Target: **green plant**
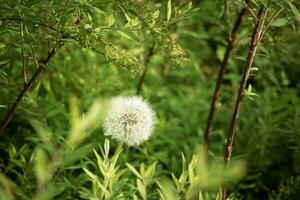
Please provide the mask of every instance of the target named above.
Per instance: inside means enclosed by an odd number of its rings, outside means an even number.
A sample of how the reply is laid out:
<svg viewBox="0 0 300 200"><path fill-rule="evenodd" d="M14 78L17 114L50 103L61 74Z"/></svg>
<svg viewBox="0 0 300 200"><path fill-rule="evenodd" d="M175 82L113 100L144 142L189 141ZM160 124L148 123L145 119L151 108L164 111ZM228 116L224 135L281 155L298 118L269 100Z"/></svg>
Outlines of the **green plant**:
<svg viewBox="0 0 300 200"><path fill-rule="evenodd" d="M0 160L0 199L144 199L151 200L196 199L223 199L221 188L227 185L227 199L271 199L298 198L297 187L297 178L300 168L299 156L300 149L299 78L299 3L295 0L210 1L206 0L130 1L96 0L50 1L32 0L0 1L0 117L1 121ZM120 145L108 132L105 128L104 122L110 99L119 96L130 96L139 94L149 103L156 114L157 119L151 136L137 146ZM247 83L242 91L244 96L235 129L236 136L229 166L224 168L223 157L230 120L234 106L234 95L239 87L244 68L247 64L247 56L251 42L252 32L258 19L256 14L262 5L268 12L263 30L264 36L257 48ZM206 145L204 138L208 122L207 116L215 99L211 99L219 71L223 66L222 93L215 102L209 150L201 147ZM128 125L117 119L120 129ZM235 35L234 40L227 39Z"/></svg>

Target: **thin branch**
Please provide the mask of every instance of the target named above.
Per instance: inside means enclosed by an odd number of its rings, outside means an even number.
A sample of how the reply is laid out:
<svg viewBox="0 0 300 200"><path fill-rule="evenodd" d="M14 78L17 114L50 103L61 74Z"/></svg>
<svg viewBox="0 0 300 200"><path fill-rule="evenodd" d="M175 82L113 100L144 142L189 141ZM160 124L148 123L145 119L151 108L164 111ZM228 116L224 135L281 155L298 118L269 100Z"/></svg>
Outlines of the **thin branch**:
<svg viewBox="0 0 300 200"><path fill-rule="evenodd" d="M39 66L38 61L36 57L35 52L31 43L31 40L27 26L24 27L28 38L29 38L29 43L28 41L31 50L34 61L36 65L36 68L40 67Z"/></svg>
<svg viewBox="0 0 300 200"><path fill-rule="evenodd" d="M36 70L32 77L29 81L28 83L24 84L23 88L20 92L15 101L8 111L7 112L0 124L0 133L1 135L3 131L13 116L15 114L16 110L24 97L25 97L28 91L32 88L34 84L37 80L40 75L44 72L48 63L49 63L56 53L58 49L54 48L47 56L45 59L39 62L39 66ZM58 46L60 47L63 45L62 43Z"/></svg>
<svg viewBox="0 0 300 200"><path fill-rule="evenodd" d="M258 20L258 18L252 9L249 7L248 2L242 1L244 6L245 6L245 7L249 12L255 19L257 22Z"/></svg>
<svg viewBox="0 0 300 200"><path fill-rule="evenodd" d="M21 17L15 17L11 16L13 17L4 17L0 18L0 21L27 21L31 23L34 23L41 26L46 27L54 31L57 31L57 29L51 26L48 26L48 25L38 21L34 21L20 18ZM115 27L98 27L102 30L106 30L113 31L117 30L130 31L136 31L138 32L142 31L142 30L134 28Z"/></svg>
<svg viewBox="0 0 300 200"><path fill-rule="evenodd" d="M56 32L57 32L56 35L55 48L58 48L60 44L61 39L59 38L61 34L60 35L62 26L59 22L61 20L59 20L55 23L57 23L59 27L58 28ZM69 4L69 0L67 0L64 6L63 11L61 15L61 16L65 16L66 11Z"/></svg>
<svg viewBox="0 0 300 200"><path fill-rule="evenodd" d="M233 147L234 138L237 124L243 98L246 86L252 66L256 53L257 48L260 40L267 13L266 9L262 6L259 11L258 15L259 19L256 24L254 30L252 37L251 43L247 59L247 63L245 67L243 75L238 92L234 110L232 117L228 134L227 139L226 150L224 158L224 167L227 167L230 161L232 153ZM222 189L222 199L225 200L226 198L227 188L225 184Z"/></svg>
<svg viewBox="0 0 300 200"><path fill-rule="evenodd" d="M216 110L217 100L221 93L221 88L223 80L223 79L226 69L227 64L232 51L234 47L234 44L236 40L236 35L241 24L242 19L246 11L246 8L243 8L238 14L234 26L228 39L228 43L226 49L223 60L222 60L220 68L218 75L217 81L212 99L209 113L206 126L205 135L204 133L205 147L206 155L207 155L209 148L211 140L211 134L213 125L212 124L214 116L214 114Z"/></svg>
<svg viewBox="0 0 300 200"><path fill-rule="evenodd" d="M142 87L146 74L148 67L148 63L149 65L150 60L154 53L154 48L152 47L150 47L144 59L144 66L145 66L141 76L138 83L136 91L137 96L138 94L139 96L142 90Z"/></svg>
<svg viewBox="0 0 300 200"><path fill-rule="evenodd" d="M57 29L55 44L55 48L58 48L60 44L60 40L61 41L59 37L60 37L61 27L60 23L58 29L58 31Z"/></svg>
<svg viewBox="0 0 300 200"><path fill-rule="evenodd" d="M42 22L38 21L30 20L23 18L11 16L12 17L2 17L1 16L0 21L21 21L26 22L37 25L48 28L54 31L57 31L57 29Z"/></svg>
<svg viewBox="0 0 300 200"><path fill-rule="evenodd" d="M271 24L277 17L284 9L282 6L271 18L266 24L267 24L262 32L262 33L259 40L261 40L265 34Z"/></svg>
<svg viewBox="0 0 300 200"><path fill-rule="evenodd" d="M47 47L48 51L48 55L50 52L50 48L51 50L50 45L50 39L51 38L47 37L47 45L48 49ZM47 35L50 35L49 30L46 26L46 29Z"/></svg>
<svg viewBox="0 0 300 200"><path fill-rule="evenodd" d="M24 48L24 26L22 21L20 21L20 28L21 44L21 58L23 73L24 84L28 83L27 82L27 70L28 72L27 65L25 63Z"/></svg>
<svg viewBox="0 0 300 200"><path fill-rule="evenodd" d="M223 10L224 15L223 13L224 18L223 16L224 22L226 25L230 25L231 23L230 22L229 11L228 4L228 0L224 0L224 7L223 8L224 12Z"/></svg>
<svg viewBox="0 0 300 200"><path fill-rule="evenodd" d="M129 28L117 27L99 27L100 29L105 30L109 30L113 31L117 30L132 31L138 31L136 32L140 31L140 32L143 30L133 28Z"/></svg>

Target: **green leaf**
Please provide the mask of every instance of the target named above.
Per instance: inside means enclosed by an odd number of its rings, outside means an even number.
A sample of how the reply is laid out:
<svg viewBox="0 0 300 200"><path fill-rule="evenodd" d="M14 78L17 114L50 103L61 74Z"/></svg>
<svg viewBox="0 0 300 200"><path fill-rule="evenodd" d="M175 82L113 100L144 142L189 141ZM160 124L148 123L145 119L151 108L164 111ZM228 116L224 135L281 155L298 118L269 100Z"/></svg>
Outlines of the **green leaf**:
<svg viewBox="0 0 300 200"><path fill-rule="evenodd" d="M199 193L199 200L204 200L203 195L201 190Z"/></svg>
<svg viewBox="0 0 300 200"><path fill-rule="evenodd" d="M46 153L42 148L38 148L36 151L35 158L35 171L37 178L38 182L40 183L44 183L48 181L50 179L51 175L48 168L49 162Z"/></svg>
<svg viewBox="0 0 300 200"><path fill-rule="evenodd" d="M88 17L90 23L93 24L93 19L90 13L87 13L87 17Z"/></svg>
<svg viewBox="0 0 300 200"><path fill-rule="evenodd" d="M290 2L288 2L289 5L293 13L298 21L300 21L300 11L294 6L296 5L294 5Z"/></svg>
<svg viewBox="0 0 300 200"><path fill-rule="evenodd" d="M242 161L235 161L231 163L230 167L226 168L223 172L222 174L222 178L226 180L237 181L242 177L245 175L246 171L246 163Z"/></svg>
<svg viewBox="0 0 300 200"><path fill-rule="evenodd" d="M93 150L95 155L97 159L97 161L98 167L102 174L105 174L106 172L104 164L102 159L95 149Z"/></svg>
<svg viewBox="0 0 300 200"><path fill-rule="evenodd" d="M259 68L255 67L253 67L252 66L251 71L259 71Z"/></svg>
<svg viewBox="0 0 300 200"><path fill-rule="evenodd" d="M36 132L40 139L43 143L45 145L45 149L49 152L53 152L55 151L55 147L53 143L51 141L51 133L46 131L42 126L40 122L36 120L32 119L31 121L30 119L30 122L33 127L36 131Z"/></svg>
<svg viewBox="0 0 300 200"><path fill-rule="evenodd" d="M268 7L269 1L267 0L260 0L260 1L263 5L266 9Z"/></svg>
<svg viewBox="0 0 300 200"><path fill-rule="evenodd" d="M270 25L270 26L281 27L287 24L288 23L288 19L284 18L277 18L279 19L275 19Z"/></svg>
<svg viewBox="0 0 300 200"><path fill-rule="evenodd" d="M120 31L118 30L117 32L121 37L135 41L130 37L130 36L122 31Z"/></svg>
<svg viewBox="0 0 300 200"><path fill-rule="evenodd" d="M250 94L252 90L252 85L250 83L247 90Z"/></svg>
<svg viewBox="0 0 300 200"><path fill-rule="evenodd" d="M52 184L49 185L41 192L36 195L34 199L37 200L49 200L54 199L54 197L57 193L57 188Z"/></svg>
<svg viewBox="0 0 300 200"><path fill-rule="evenodd" d="M115 167L117 161L119 156L123 149L122 150L122 146L120 143L120 146L119 144L115 153L111 159L111 166L114 167Z"/></svg>
<svg viewBox="0 0 300 200"><path fill-rule="evenodd" d="M115 23L115 19L113 14L109 15L107 23L107 26L110 27Z"/></svg>
<svg viewBox="0 0 300 200"><path fill-rule="evenodd" d="M124 12L125 17L128 23L129 22L131 21L131 18Z"/></svg>
<svg viewBox="0 0 300 200"><path fill-rule="evenodd" d="M168 0L167 9L167 21L169 21L171 17L172 11L172 4L171 0Z"/></svg>
<svg viewBox="0 0 300 200"><path fill-rule="evenodd" d="M179 14L182 15L188 12L192 9L193 5L193 3L191 0L190 2L186 4L179 10Z"/></svg>
<svg viewBox="0 0 300 200"><path fill-rule="evenodd" d="M70 113L70 115L71 125L75 127L78 122L79 118L79 112L78 99L76 97L72 97L69 99L69 103L70 109L69 107Z"/></svg>
<svg viewBox="0 0 300 200"><path fill-rule="evenodd" d="M106 157L108 157L109 153L110 145L110 143L108 139L105 139L104 146L104 152Z"/></svg>
<svg viewBox="0 0 300 200"><path fill-rule="evenodd" d="M216 51L217 57L220 61L223 60L226 49L222 46L219 46L217 49L217 53Z"/></svg>
<svg viewBox="0 0 300 200"><path fill-rule="evenodd" d="M82 168L89 177L94 181L97 179L97 176L95 175L87 169L86 168Z"/></svg>
<svg viewBox="0 0 300 200"><path fill-rule="evenodd" d="M70 165L71 164L78 160L83 158L85 156L90 152L91 152L93 145L91 144L89 144L80 148L76 149L70 153L68 153L68 155L64 158L63 162L64 166Z"/></svg>
<svg viewBox="0 0 300 200"><path fill-rule="evenodd" d="M152 177L155 171L156 166L157 162L155 162L151 164L144 173L143 175L142 173L143 177L145 177L146 180L150 180Z"/></svg>
<svg viewBox="0 0 300 200"><path fill-rule="evenodd" d="M85 24L84 27L84 29L91 29L92 27L92 25L90 24Z"/></svg>
<svg viewBox="0 0 300 200"><path fill-rule="evenodd" d="M157 19L159 17L160 13L160 12L161 11L157 10L152 14L154 15L152 15L154 19Z"/></svg>
<svg viewBox="0 0 300 200"><path fill-rule="evenodd" d="M104 184L101 184L97 179L96 182L97 184L105 194L108 195L110 194L108 190L102 185Z"/></svg>
<svg viewBox="0 0 300 200"><path fill-rule="evenodd" d="M182 172L185 173L186 172L187 164L186 159L183 152L182 153Z"/></svg>
<svg viewBox="0 0 300 200"><path fill-rule="evenodd" d="M218 192L216 197L215 200L221 200L220 196L221 192Z"/></svg>
<svg viewBox="0 0 300 200"><path fill-rule="evenodd" d="M7 75L7 73L5 71L1 70L0 71L1 75L6 77Z"/></svg>
<svg viewBox="0 0 300 200"><path fill-rule="evenodd" d="M174 186L174 184L168 179L163 177L156 181L156 182L159 187L159 191L161 199L168 200L182 199L177 196L176 188Z"/></svg>
<svg viewBox="0 0 300 200"><path fill-rule="evenodd" d="M138 190L141 195L143 199L147 199L146 194L146 187L139 178L138 180L137 178L137 186Z"/></svg>
<svg viewBox="0 0 300 200"><path fill-rule="evenodd" d="M143 178L140 174L131 164L127 163L126 162L126 166L140 179L144 179Z"/></svg>
<svg viewBox="0 0 300 200"><path fill-rule="evenodd" d="M3 65L8 63L10 61L7 59L3 60L1 60L0 63L0 65Z"/></svg>
<svg viewBox="0 0 300 200"><path fill-rule="evenodd" d="M180 182L172 172L171 175L173 179L173 181L174 181L178 191L179 189L180 191L181 185L181 183Z"/></svg>

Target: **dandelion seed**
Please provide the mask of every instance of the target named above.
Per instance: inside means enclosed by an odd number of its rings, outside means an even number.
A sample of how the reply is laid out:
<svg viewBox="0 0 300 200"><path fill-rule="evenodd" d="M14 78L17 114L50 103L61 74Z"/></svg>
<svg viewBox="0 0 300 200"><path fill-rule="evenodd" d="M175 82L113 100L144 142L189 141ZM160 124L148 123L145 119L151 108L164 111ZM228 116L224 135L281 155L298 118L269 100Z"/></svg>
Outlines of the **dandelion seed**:
<svg viewBox="0 0 300 200"><path fill-rule="evenodd" d="M104 131L106 136L110 136L120 142L122 142L130 146L138 145L148 139L152 133L156 117L154 112L151 108L149 104L140 97L136 96L132 96L130 97L117 97L112 100L110 107L107 112L104 122Z"/></svg>

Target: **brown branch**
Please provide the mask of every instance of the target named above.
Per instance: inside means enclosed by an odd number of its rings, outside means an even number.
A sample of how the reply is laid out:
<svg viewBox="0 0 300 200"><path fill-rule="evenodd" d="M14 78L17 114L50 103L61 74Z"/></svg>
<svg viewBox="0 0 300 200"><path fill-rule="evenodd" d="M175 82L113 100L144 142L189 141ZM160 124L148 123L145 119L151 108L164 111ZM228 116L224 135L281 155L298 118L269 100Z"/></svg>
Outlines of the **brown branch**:
<svg viewBox="0 0 300 200"><path fill-rule="evenodd" d="M232 153L233 147L233 143L238 119L241 107L242 100L244 95L244 93L249 76L255 56L258 45L263 31L264 24L266 17L266 13L267 15L266 9L262 6L259 11L258 16L258 20L255 26L251 41L251 43L247 59L247 63L245 68L238 92L237 98L236 100L235 107L231 121L229 130L227 138L226 150L224 158L224 167L227 167L230 161ZM225 200L227 191L226 185L224 185L222 189L222 199Z"/></svg>
<svg viewBox="0 0 300 200"><path fill-rule="evenodd" d="M152 47L150 47L145 57L144 62L144 69L140 78L137 86L136 93L137 95L141 95L140 94L142 90L142 87L146 74L148 67L148 65L152 56L154 53L154 48Z"/></svg>
<svg viewBox="0 0 300 200"><path fill-rule="evenodd" d="M51 52L48 53L47 57L43 60L38 63L40 63L38 68L36 70L31 79L25 84L24 84L23 88L20 92L18 96L13 104L7 112L0 124L0 133L1 135L6 126L9 122L15 113L18 107L22 100L30 89L32 88L34 84L37 80L40 75L45 71L46 67L46 66L52 58L53 58L57 51L58 50L54 48ZM61 43L59 47L63 46L62 45Z"/></svg>
<svg viewBox="0 0 300 200"><path fill-rule="evenodd" d="M217 100L221 93L221 88L223 80L223 79L226 69L227 64L232 51L233 50L236 38L236 35L241 24L242 18L246 12L246 8L243 8L238 14L238 15L233 28L230 35L229 34L228 42L224 56L220 66L220 69L218 75L217 81L212 99L209 113L206 126L205 135L204 133L205 149L206 155L207 155L209 148L211 140L211 134L213 125L212 124L214 116L214 114L216 110Z"/></svg>

